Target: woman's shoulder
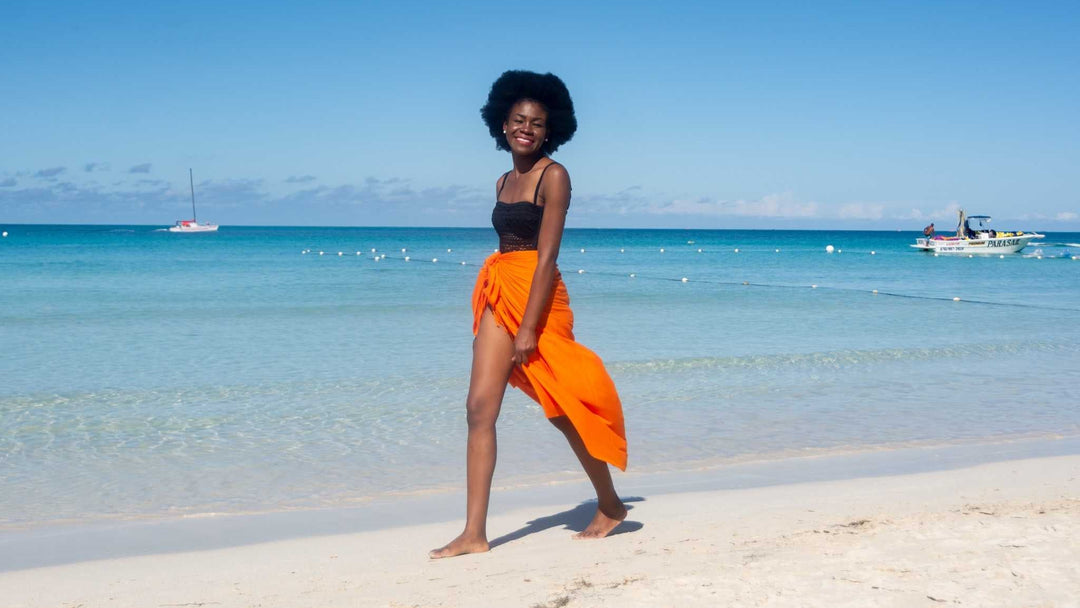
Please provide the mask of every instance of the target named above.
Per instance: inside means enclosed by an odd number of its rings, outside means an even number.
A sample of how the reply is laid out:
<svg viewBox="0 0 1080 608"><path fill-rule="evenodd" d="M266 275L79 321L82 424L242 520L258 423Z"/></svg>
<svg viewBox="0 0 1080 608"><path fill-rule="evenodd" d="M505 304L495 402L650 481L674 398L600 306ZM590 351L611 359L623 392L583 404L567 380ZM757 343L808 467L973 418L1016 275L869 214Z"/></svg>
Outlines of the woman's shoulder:
<svg viewBox="0 0 1080 608"><path fill-rule="evenodd" d="M568 171L564 165L556 161L552 160L543 170L544 181L551 179L562 181L569 182L569 175Z"/></svg>

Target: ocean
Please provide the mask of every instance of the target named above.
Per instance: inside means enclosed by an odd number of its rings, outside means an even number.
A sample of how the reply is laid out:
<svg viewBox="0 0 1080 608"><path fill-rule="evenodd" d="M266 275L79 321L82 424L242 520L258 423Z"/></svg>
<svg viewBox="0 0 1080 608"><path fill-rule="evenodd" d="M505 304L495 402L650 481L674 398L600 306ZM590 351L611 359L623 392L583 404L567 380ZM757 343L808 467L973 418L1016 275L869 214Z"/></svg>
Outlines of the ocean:
<svg viewBox="0 0 1080 608"><path fill-rule="evenodd" d="M223 227L215 234L172 234L151 226L8 226L0 252L0 529L29 529L57 524L347 506L395 496L458 491L464 486L465 401L471 351L470 293L479 266L498 244L492 229ZM915 232L569 229L558 261L575 311L577 339L603 357L624 400L629 442L629 472L680 471L797 456L1080 436L1080 250L1078 233L1053 233L1016 255L935 257L910 248ZM537 405L511 389L500 414L496 487L520 487L582 478L573 455Z"/></svg>

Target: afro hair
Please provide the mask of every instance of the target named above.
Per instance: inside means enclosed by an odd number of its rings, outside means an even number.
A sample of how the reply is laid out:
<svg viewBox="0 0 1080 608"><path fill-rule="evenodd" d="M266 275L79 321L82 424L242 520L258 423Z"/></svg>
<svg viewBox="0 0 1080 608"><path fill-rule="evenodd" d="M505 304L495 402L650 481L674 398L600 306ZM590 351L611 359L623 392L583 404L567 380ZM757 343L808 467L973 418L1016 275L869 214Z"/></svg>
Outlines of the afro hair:
<svg viewBox="0 0 1080 608"><path fill-rule="evenodd" d="M486 103L481 109L481 115L496 143L496 149L511 151L502 128L514 104L522 100L533 100L544 106L548 113L547 127L548 139L540 149L545 154L550 154L572 138L577 128L577 122L569 91L561 79L550 73L542 74L521 70L505 71L493 84Z"/></svg>

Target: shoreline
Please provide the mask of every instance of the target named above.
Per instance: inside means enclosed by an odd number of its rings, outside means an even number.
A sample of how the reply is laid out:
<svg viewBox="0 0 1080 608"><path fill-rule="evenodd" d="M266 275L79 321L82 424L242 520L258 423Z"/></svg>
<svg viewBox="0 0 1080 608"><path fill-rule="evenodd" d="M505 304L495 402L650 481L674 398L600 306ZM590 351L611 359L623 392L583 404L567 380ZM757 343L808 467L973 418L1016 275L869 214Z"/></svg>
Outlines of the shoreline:
<svg viewBox="0 0 1080 608"><path fill-rule="evenodd" d="M349 506L292 509L252 513L204 513L181 516L48 524L30 528L0 531L0 573L83 562L188 551L220 550L264 543L340 534L368 533L415 526L422 522L462 522L464 511L464 492L459 489L380 497ZM615 480L621 495L654 497L695 492L718 492L952 471L986 464L1080 455L1080 436L1017 439L987 443L950 444L818 454L777 459L734 462L688 469L621 474ZM591 490L583 479L557 480L526 485L495 485L490 511L493 517L517 510L541 507L557 509L592 497Z"/></svg>
<svg viewBox="0 0 1080 608"><path fill-rule="evenodd" d="M712 606L716 605L825 606L934 606L942 603L987 606L1075 606L1080 589L1080 454L998 462L931 472L629 497L630 517L615 535L602 541L573 541L569 535L586 524L594 505L497 509L489 520L492 553L431 561L425 551L456 535L461 521L426 523L388 529L318 535L226 548L123 557L0 573L0 592L12 608L65 605L110 606L193 605L286 607L299 605L338 606Z"/></svg>

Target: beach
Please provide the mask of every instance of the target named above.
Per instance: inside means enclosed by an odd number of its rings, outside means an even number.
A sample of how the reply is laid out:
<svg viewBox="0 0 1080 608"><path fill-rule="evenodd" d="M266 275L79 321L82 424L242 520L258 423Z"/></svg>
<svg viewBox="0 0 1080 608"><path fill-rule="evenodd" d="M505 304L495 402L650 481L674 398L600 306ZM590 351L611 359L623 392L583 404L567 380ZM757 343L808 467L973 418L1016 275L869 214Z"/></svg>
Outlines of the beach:
<svg viewBox="0 0 1080 608"><path fill-rule="evenodd" d="M570 535L588 521L592 504L519 507L494 514L488 526L494 546L489 553L432 561L426 551L457 533L460 521L417 524L346 534L331 534L204 550L117 557L0 573L0 593L11 608L50 606L221 606L225 607L364 606L515 606L538 607L587 606L1077 606L1080 590L1080 455L996 462L949 470L747 488L627 497L631 515L615 535L600 541L574 541Z"/></svg>
<svg viewBox="0 0 1080 608"><path fill-rule="evenodd" d="M1080 5L853 3L828 11L815 4L706 2L537 4L524 11L493 3L248 3L217 6L17 2L0 5L5 70L0 153L0 608L844 607L1080 607L1080 241L1078 59ZM431 556L487 547L491 551L435 560Z"/></svg>

